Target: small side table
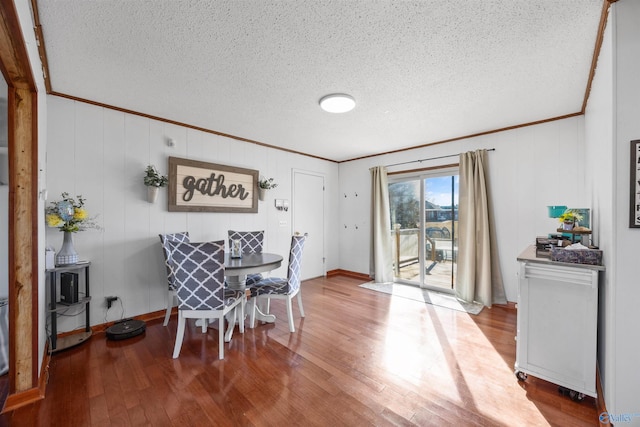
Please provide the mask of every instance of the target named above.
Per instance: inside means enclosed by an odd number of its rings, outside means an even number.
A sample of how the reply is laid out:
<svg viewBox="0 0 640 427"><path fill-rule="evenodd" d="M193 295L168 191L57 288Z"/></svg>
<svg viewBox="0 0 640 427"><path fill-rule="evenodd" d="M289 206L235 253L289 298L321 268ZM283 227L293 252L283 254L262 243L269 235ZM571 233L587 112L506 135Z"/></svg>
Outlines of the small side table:
<svg viewBox="0 0 640 427"><path fill-rule="evenodd" d="M48 310L51 315L51 349L53 352L62 350L79 344L87 340L92 334L90 323L90 288L89 273L90 261L81 261L75 264L65 265L61 265L45 270L49 277L49 284L50 288ZM57 337L57 313L66 310L70 307L85 304L85 330L62 337ZM61 273L69 272L78 274L78 289L82 289L80 284L84 282L84 297L78 298L77 302L62 304L56 301L57 289Z"/></svg>

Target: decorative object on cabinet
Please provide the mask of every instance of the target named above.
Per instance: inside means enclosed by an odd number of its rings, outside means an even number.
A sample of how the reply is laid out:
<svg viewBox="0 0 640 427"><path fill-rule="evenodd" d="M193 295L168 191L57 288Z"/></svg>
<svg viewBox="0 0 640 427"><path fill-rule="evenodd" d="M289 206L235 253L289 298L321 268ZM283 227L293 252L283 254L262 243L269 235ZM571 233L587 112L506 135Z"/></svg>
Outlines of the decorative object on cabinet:
<svg viewBox="0 0 640 427"><path fill-rule="evenodd" d="M548 210L548 216L551 218L557 218L565 212L567 208L567 206L547 206Z"/></svg>
<svg viewBox="0 0 640 427"><path fill-rule="evenodd" d="M157 197L159 187L165 187L168 183L168 177L160 174L154 165L148 165L145 171L145 175L143 179L145 186L147 186L147 199L149 203L154 203Z"/></svg>
<svg viewBox="0 0 640 427"><path fill-rule="evenodd" d="M576 209L567 209L557 218L562 224L562 229L569 231L573 229L580 220L581 222L583 217Z"/></svg>
<svg viewBox="0 0 640 427"><path fill-rule="evenodd" d="M598 249L593 249L585 247L578 249L572 249L572 245L567 248L555 247L550 247L550 260L565 263L572 263L594 265L602 265L602 251Z"/></svg>
<svg viewBox="0 0 640 427"><path fill-rule="evenodd" d="M56 256L56 265L63 265L78 263L78 255L73 245L72 233L85 230L91 228L100 229L94 218L90 218L84 206L86 200L80 195L75 198L71 197L68 192L63 192L61 201L51 202L45 211L46 222L48 226L57 228L64 233L63 244L60 250Z"/></svg>
<svg viewBox="0 0 640 427"><path fill-rule="evenodd" d="M640 228L640 140L632 140L631 143L630 168L630 219L629 228Z"/></svg>
<svg viewBox="0 0 640 427"><path fill-rule="evenodd" d="M219 212L242 213L258 213L258 170L235 167L173 157L169 157L169 200L168 211L173 212Z"/></svg>
<svg viewBox="0 0 640 427"><path fill-rule="evenodd" d="M259 199L260 201L264 201L266 197L266 191L270 189L277 188L278 184L274 182L274 178L268 178L268 179L261 177L261 178L258 182L258 191Z"/></svg>
<svg viewBox="0 0 640 427"><path fill-rule="evenodd" d="M49 282L48 309L50 316L50 327L51 333L50 338L51 348L53 352L62 350L79 344L87 340L92 334L90 323L90 307L89 268L91 263L87 261L80 261L72 265L54 267L46 270ZM72 306L84 306L85 322L84 330L60 337L57 336L57 317L65 313ZM79 291L84 283L84 292ZM60 294L60 300L57 299Z"/></svg>

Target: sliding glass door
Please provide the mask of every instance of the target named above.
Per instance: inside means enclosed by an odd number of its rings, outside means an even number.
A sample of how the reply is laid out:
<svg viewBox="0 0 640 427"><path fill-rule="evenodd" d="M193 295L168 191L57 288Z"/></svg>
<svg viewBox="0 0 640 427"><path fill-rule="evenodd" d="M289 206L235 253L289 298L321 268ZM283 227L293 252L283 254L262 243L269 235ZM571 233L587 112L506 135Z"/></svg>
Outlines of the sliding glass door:
<svg viewBox="0 0 640 427"><path fill-rule="evenodd" d="M389 179L390 212L392 228L393 256L394 273L396 281L415 285L420 287L452 290L455 282L457 249L458 203L458 187L459 183L457 169L449 169L420 174Z"/></svg>

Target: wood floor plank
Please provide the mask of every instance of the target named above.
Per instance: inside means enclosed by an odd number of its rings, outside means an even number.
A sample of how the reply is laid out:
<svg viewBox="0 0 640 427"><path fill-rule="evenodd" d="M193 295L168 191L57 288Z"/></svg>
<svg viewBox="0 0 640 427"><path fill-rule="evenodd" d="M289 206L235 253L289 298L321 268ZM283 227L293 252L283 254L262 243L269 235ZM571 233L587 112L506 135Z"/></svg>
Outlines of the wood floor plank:
<svg viewBox="0 0 640 427"><path fill-rule="evenodd" d="M303 282L303 298L306 317L302 320L294 303L295 333L289 333L284 305L274 300L270 309L277 318L276 324L262 324L241 334L236 329L231 343L225 343L225 360L218 360L218 325L204 332L189 322L179 359L171 359L177 323L175 315L166 328L159 319L148 322L145 335L121 341L108 341L103 334L95 334L87 343L53 354L45 399L0 416L0 425L128 426L133 425L173 426L256 426L295 425L336 427L358 425L395 426L465 425L472 426L598 426L595 400L589 397L578 403L558 393L557 386L532 376L520 383L514 375L516 310L500 307L485 309L477 316L360 288L361 280L337 276Z"/></svg>

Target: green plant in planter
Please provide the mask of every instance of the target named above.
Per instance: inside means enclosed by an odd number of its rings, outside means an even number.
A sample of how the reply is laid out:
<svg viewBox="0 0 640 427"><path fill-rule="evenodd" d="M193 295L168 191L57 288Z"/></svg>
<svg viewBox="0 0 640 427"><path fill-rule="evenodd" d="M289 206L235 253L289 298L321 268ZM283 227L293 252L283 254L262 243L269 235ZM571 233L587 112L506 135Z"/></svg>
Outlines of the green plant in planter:
<svg viewBox="0 0 640 427"><path fill-rule="evenodd" d="M259 188L266 189L271 189L276 188L278 184L274 182L274 178L264 179L265 178L258 180L258 184Z"/></svg>
<svg viewBox="0 0 640 427"><path fill-rule="evenodd" d="M168 177L164 176L159 173L155 166L151 165L148 165L145 171L144 184L149 187L165 187L168 183Z"/></svg>
<svg viewBox="0 0 640 427"><path fill-rule="evenodd" d="M559 222L564 223L573 223L581 221L583 217L580 213L575 210L571 209L566 209L558 218Z"/></svg>

